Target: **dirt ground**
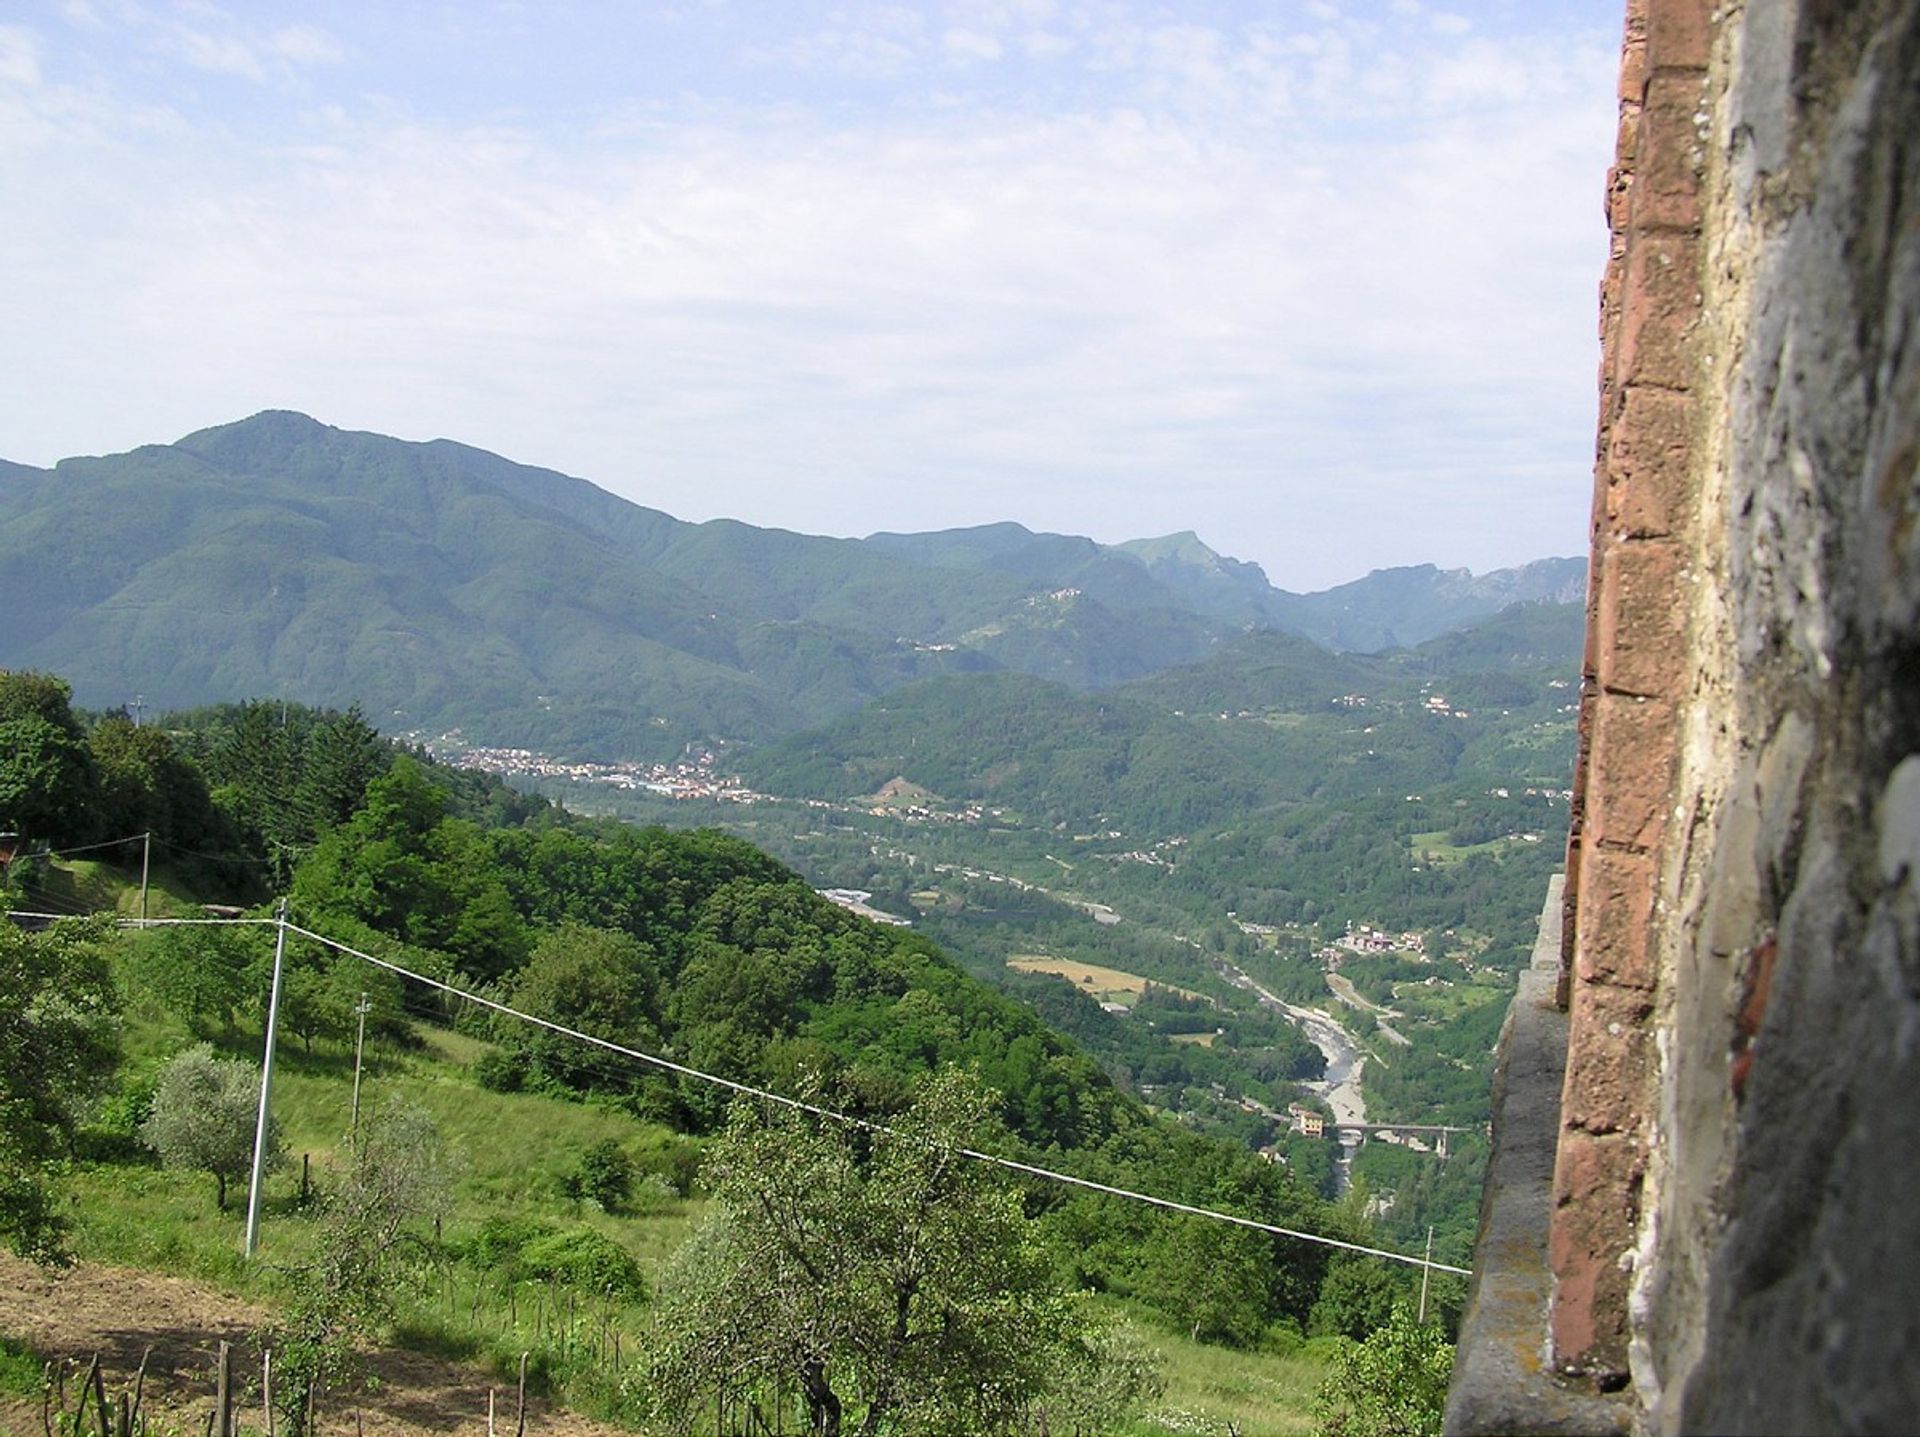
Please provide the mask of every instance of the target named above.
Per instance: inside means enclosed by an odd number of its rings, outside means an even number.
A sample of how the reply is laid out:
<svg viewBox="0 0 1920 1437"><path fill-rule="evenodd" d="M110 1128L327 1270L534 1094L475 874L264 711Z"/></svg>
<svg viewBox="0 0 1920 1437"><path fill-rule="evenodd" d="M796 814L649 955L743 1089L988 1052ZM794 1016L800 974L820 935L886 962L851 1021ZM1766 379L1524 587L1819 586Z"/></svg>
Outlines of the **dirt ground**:
<svg viewBox="0 0 1920 1437"><path fill-rule="evenodd" d="M52 1274L0 1251L0 1331L50 1357L75 1361L68 1398L97 1353L110 1399L129 1387L148 1348L143 1406L153 1433L200 1437L212 1407L217 1348L221 1339L235 1344L235 1379L252 1397L239 1416L249 1433L267 1430L258 1398L259 1371L250 1336L269 1316L263 1308L184 1279L89 1263ZM486 1433L489 1386L495 1393L497 1432L512 1435L516 1423L514 1386L480 1369L406 1351L382 1350L367 1355L377 1385L373 1392L333 1394L315 1422L318 1437L411 1437L415 1434ZM618 1431L529 1398L526 1430L530 1437L613 1437ZM7 1437L42 1437L40 1403L0 1397L0 1432Z"/></svg>

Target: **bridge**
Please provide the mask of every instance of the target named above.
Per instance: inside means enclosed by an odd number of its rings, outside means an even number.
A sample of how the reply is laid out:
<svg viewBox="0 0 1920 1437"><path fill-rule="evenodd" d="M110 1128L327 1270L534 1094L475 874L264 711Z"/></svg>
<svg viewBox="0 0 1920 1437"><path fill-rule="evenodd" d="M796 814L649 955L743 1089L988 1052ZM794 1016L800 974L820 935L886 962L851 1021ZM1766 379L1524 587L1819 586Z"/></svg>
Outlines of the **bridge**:
<svg viewBox="0 0 1920 1437"><path fill-rule="evenodd" d="M1362 1143L1374 1133L1437 1134L1434 1150L1442 1160L1448 1156L1449 1134L1485 1131L1481 1128L1447 1125L1387 1122L1373 1123L1335 1123L1326 1124L1326 1130L1336 1133L1354 1132L1359 1134Z"/></svg>

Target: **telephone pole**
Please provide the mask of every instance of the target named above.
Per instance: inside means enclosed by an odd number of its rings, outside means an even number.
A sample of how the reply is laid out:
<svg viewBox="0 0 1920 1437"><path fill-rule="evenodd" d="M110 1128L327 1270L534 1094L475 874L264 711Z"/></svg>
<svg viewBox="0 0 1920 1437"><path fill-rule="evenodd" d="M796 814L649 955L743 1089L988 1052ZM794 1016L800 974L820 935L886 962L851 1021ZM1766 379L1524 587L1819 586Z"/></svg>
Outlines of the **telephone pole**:
<svg viewBox="0 0 1920 1437"><path fill-rule="evenodd" d="M263 1184L272 1073L274 1060L278 1010L280 1002L287 929L287 899L279 900L277 916L277 934L264 1048L259 1106L250 1182L248 1211L243 1254L249 1258L254 1256L257 1246L260 1204Z"/></svg>

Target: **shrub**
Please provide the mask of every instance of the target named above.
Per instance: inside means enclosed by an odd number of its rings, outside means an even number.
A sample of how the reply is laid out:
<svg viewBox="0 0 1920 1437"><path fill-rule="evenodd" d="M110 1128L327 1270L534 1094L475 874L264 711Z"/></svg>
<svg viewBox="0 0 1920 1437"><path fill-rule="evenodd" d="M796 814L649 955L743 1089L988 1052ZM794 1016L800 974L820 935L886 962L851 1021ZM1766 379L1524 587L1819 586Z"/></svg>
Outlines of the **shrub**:
<svg viewBox="0 0 1920 1437"><path fill-rule="evenodd" d="M575 1169L562 1180L566 1196L576 1201L591 1201L610 1213L625 1206L632 1194L636 1172L634 1163L615 1139L604 1139L589 1146Z"/></svg>
<svg viewBox="0 0 1920 1437"><path fill-rule="evenodd" d="M592 1229L571 1228L532 1240L522 1248L520 1256L527 1277L548 1280L585 1292L635 1303L644 1301L648 1295L644 1276L633 1256L617 1243Z"/></svg>

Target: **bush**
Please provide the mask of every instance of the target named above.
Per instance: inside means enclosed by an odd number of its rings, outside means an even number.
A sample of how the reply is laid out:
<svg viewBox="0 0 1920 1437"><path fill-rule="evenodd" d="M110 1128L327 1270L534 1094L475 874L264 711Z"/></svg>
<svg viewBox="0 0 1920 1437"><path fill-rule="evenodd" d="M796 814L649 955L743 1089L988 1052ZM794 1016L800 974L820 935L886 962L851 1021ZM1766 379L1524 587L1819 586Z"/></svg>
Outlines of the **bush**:
<svg viewBox="0 0 1920 1437"><path fill-rule="evenodd" d="M1436 1325L1417 1323L1410 1307L1396 1303L1388 1321L1360 1343L1346 1342L1315 1399L1314 1410L1323 1437L1439 1437L1455 1351Z"/></svg>
<svg viewBox="0 0 1920 1437"><path fill-rule="evenodd" d="M615 1139L604 1139L589 1146L574 1170L563 1179L562 1186L567 1196L575 1201L591 1201L607 1212L617 1211L626 1205L633 1192L636 1171L634 1162Z"/></svg>
<svg viewBox="0 0 1920 1437"><path fill-rule="evenodd" d="M478 1270L501 1273L511 1280L517 1280L525 1275L521 1258L523 1249L531 1242L557 1234L560 1230L554 1223L532 1218L498 1216L487 1219L473 1237L455 1246L456 1255Z"/></svg>
<svg viewBox="0 0 1920 1437"><path fill-rule="evenodd" d="M580 1291L633 1303L645 1301L648 1295L644 1276L632 1255L614 1241L591 1229L572 1228L534 1239L523 1246L520 1255L527 1277L557 1282Z"/></svg>

